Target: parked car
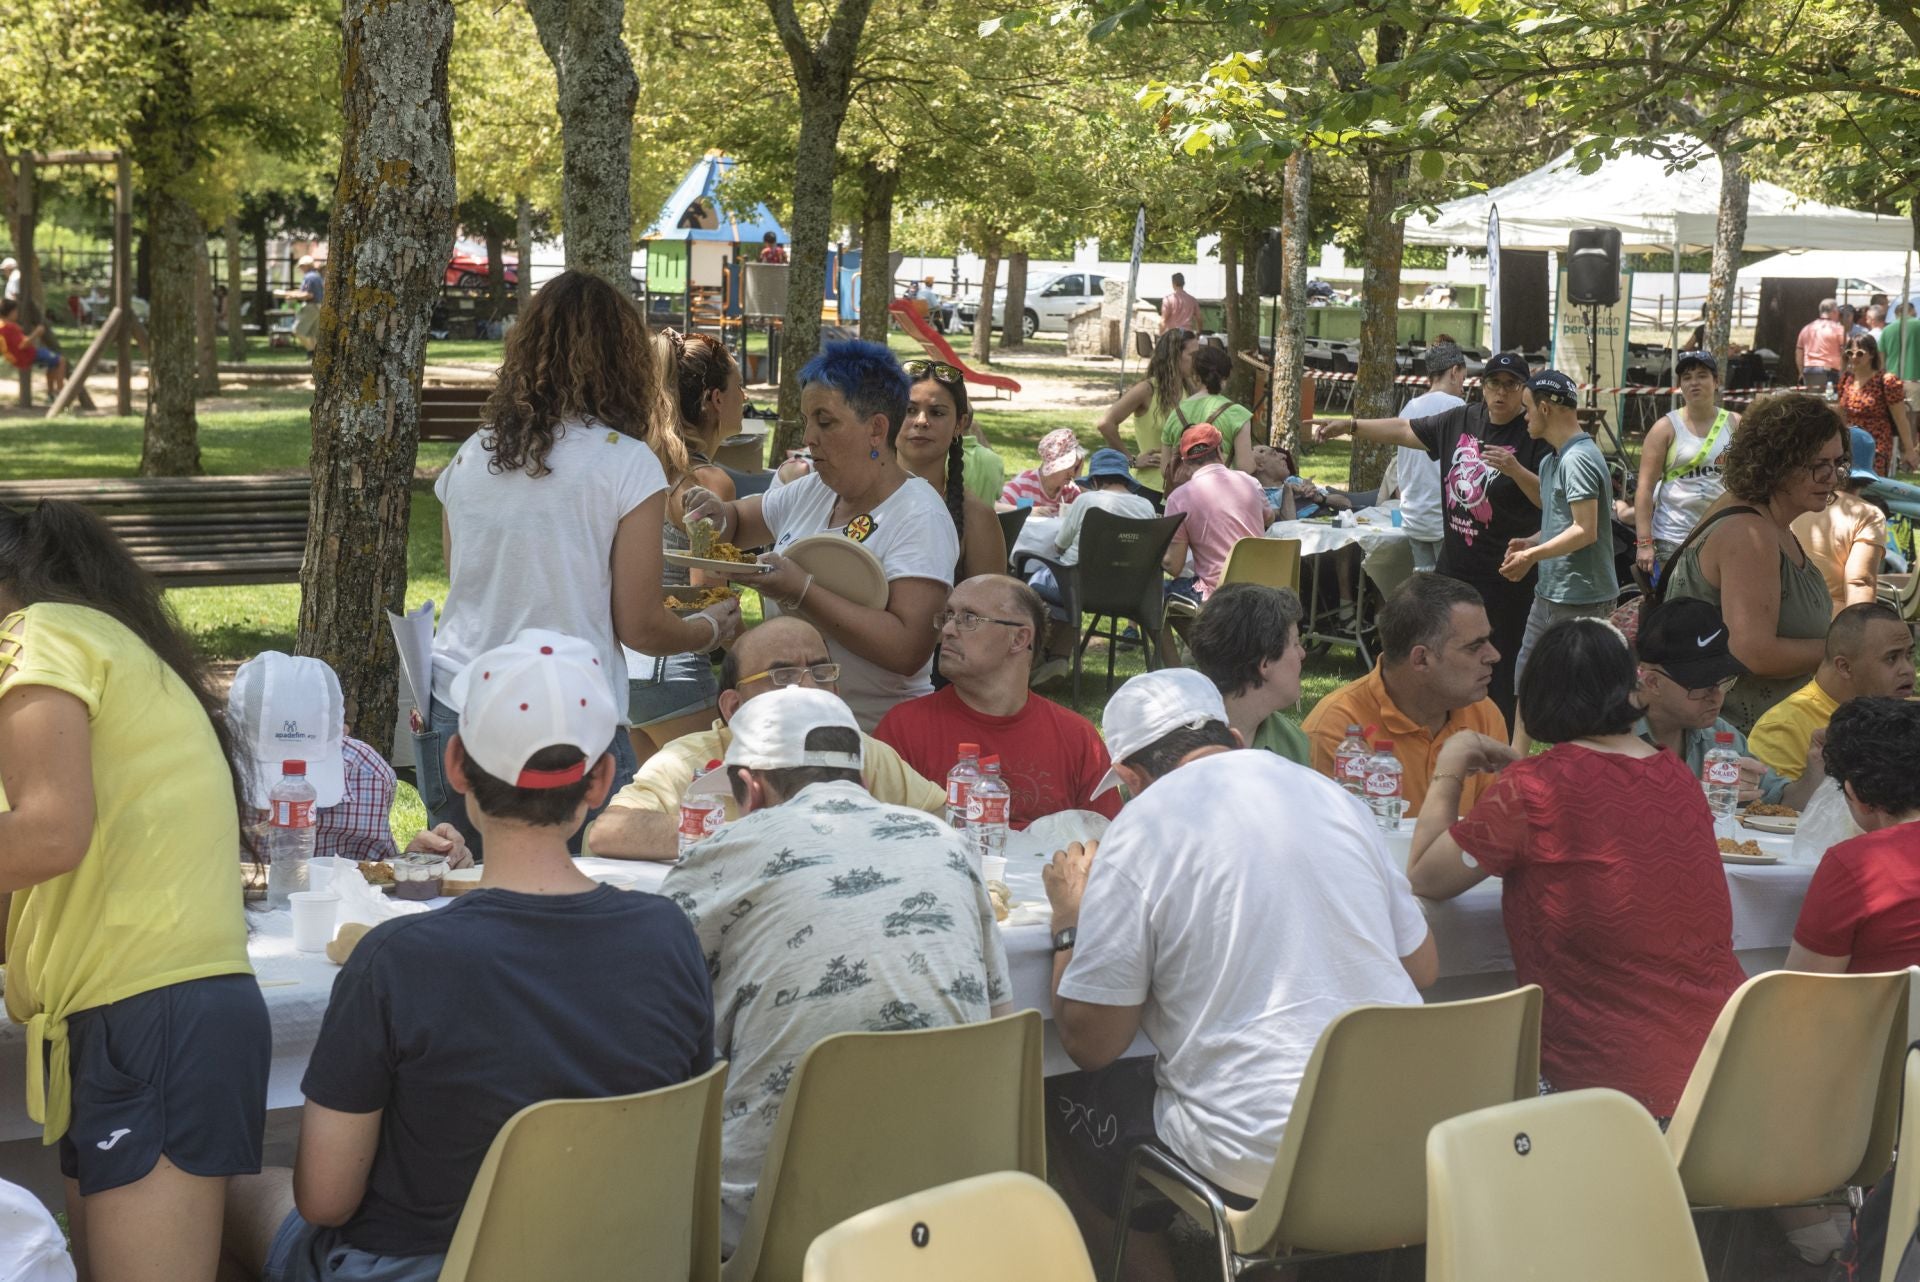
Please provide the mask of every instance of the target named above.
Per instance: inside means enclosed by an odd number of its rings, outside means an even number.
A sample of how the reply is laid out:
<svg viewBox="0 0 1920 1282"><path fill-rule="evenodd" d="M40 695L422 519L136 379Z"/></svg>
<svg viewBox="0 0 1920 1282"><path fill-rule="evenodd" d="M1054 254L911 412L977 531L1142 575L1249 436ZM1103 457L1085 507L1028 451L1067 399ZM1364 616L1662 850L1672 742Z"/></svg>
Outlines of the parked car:
<svg viewBox="0 0 1920 1282"><path fill-rule="evenodd" d="M1079 271L1068 271L1043 277L1028 289L1023 310L1023 332L1025 337L1032 337L1041 330L1064 332L1070 317L1103 299L1105 276ZM955 309L959 324L967 330L974 326L979 308L978 294L958 301ZM996 312L1004 305L996 300ZM996 320L995 329L1002 327Z"/></svg>
<svg viewBox="0 0 1920 1282"><path fill-rule="evenodd" d="M448 286L483 288L488 284L488 264L485 259L457 253L451 259L443 283ZM510 289L516 287L518 278L517 263L508 262L503 265L503 276L506 287Z"/></svg>

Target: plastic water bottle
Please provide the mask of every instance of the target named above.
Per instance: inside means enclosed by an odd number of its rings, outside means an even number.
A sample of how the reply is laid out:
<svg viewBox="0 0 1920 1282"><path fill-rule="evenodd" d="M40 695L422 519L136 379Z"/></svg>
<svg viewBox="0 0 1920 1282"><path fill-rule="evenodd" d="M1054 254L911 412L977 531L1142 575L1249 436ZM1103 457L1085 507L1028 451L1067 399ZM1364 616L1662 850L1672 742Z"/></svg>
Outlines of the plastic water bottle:
<svg viewBox="0 0 1920 1282"><path fill-rule="evenodd" d="M1345 736L1335 749L1333 756L1333 778L1352 795L1364 797L1366 790L1366 767L1371 750L1359 724L1348 724Z"/></svg>
<svg viewBox="0 0 1920 1282"><path fill-rule="evenodd" d="M268 869L267 897L269 908L287 907L289 894L307 890L310 864L315 849L317 818L315 811L317 793L306 777L306 763L302 760L285 760L282 767L282 776L270 790L266 850Z"/></svg>
<svg viewBox="0 0 1920 1282"><path fill-rule="evenodd" d="M984 859L988 856L1004 856L1009 828L1010 792L1000 773L1000 759L995 755L981 759L979 777L973 782L969 790L966 834L976 872L984 877Z"/></svg>
<svg viewBox="0 0 1920 1282"><path fill-rule="evenodd" d="M1365 779L1365 797L1379 827L1390 832L1396 828L1406 808L1402 785L1403 769L1395 754L1393 741L1384 740L1379 742L1373 755L1367 759Z"/></svg>
<svg viewBox="0 0 1920 1282"><path fill-rule="evenodd" d="M1729 731L1716 732L1714 747L1704 755L1702 781L1709 807L1717 822L1731 822L1736 814L1739 802L1740 760L1734 746L1734 735Z"/></svg>
<svg viewBox="0 0 1920 1282"><path fill-rule="evenodd" d="M725 800L717 795L690 792L683 797L679 813L677 846L679 857L683 861L690 846L711 835L722 826L725 816ZM711 759L704 768L696 774L694 783L721 766L721 761Z"/></svg>
<svg viewBox="0 0 1920 1282"><path fill-rule="evenodd" d="M958 761L948 774L946 783L947 793L945 816L947 823L956 830L963 830L967 825L971 788L980 777L978 744L962 743L958 745Z"/></svg>

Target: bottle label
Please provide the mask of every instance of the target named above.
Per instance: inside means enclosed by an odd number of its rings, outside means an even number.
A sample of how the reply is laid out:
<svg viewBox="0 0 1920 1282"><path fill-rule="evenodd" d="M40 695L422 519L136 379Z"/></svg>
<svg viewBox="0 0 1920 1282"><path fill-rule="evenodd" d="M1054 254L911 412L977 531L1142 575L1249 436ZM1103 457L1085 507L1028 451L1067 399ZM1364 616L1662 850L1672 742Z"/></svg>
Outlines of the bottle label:
<svg viewBox="0 0 1920 1282"><path fill-rule="evenodd" d="M1358 752L1341 756L1336 759L1336 773L1348 778L1364 781L1366 774L1366 757Z"/></svg>
<svg viewBox="0 0 1920 1282"><path fill-rule="evenodd" d="M976 793L969 798L968 819L969 827L976 824L995 825L1005 825L1008 821L1009 797L1005 795L981 795Z"/></svg>
<svg viewBox="0 0 1920 1282"><path fill-rule="evenodd" d="M1738 786L1740 779L1740 769L1737 761L1729 760L1710 761L1705 763L1704 773L1708 783L1725 786Z"/></svg>
<svg viewBox="0 0 1920 1282"><path fill-rule="evenodd" d="M1401 791L1399 774L1382 770L1375 770L1365 774L1365 790L1370 797L1381 798L1399 797Z"/></svg>
<svg viewBox="0 0 1920 1282"><path fill-rule="evenodd" d="M270 826L286 828L304 828L316 826L317 819L313 812L314 803L309 800L272 800L270 804Z"/></svg>
<svg viewBox="0 0 1920 1282"><path fill-rule="evenodd" d="M968 811L970 788L964 780L950 779L947 784L947 806L963 814Z"/></svg>
<svg viewBox="0 0 1920 1282"><path fill-rule="evenodd" d="M680 838L684 841L699 841L717 831L724 823L724 807L718 803L701 803L687 802L680 809L678 829Z"/></svg>

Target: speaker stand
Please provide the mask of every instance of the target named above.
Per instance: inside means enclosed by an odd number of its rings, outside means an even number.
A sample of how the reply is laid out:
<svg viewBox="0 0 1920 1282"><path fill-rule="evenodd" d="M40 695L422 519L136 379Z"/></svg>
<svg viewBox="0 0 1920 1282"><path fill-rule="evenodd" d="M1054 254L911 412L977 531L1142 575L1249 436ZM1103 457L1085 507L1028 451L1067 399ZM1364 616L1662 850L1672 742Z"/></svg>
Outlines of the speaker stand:
<svg viewBox="0 0 1920 1282"><path fill-rule="evenodd" d="M1597 325L1601 305L1597 303L1581 304L1585 314L1588 350L1586 403L1589 410L1598 409L1598 387L1600 380L1598 366L1598 342ZM1624 449L1624 424L1610 423L1606 435L1611 438L1613 458L1624 470L1628 467Z"/></svg>

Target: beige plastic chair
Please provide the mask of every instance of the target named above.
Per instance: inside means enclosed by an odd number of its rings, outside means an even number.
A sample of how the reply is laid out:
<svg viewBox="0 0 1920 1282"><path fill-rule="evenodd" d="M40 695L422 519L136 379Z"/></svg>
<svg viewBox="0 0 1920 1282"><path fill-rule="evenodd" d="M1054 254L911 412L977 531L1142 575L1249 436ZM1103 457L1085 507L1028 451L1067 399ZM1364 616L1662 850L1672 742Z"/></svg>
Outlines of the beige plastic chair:
<svg viewBox="0 0 1920 1282"><path fill-rule="evenodd" d="M1424 1148L1429 1129L1447 1118L1538 1094L1541 988L1533 984L1507 993L1468 1001L1410 1006L1362 1006L1343 1013L1326 1027L1309 1059L1266 1186L1252 1209L1229 1210L1211 1185L1161 1145L1143 1144L1131 1154L1123 1181L1119 1225L1130 1222L1137 1183L1143 1179L1216 1234L1220 1278L1227 1282L1252 1267L1343 1254L1388 1250L1425 1241L1427 1205ZM1112 1278L1122 1278L1127 1232L1116 1231Z"/></svg>
<svg viewBox="0 0 1920 1282"><path fill-rule="evenodd" d="M856 1216L816 1238L805 1256L803 1282L1094 1282L1094 1273L1078 1226L1062 1199L1043 1181L1017 1171L975 1177L903 1198Z"/></svg>
<svg viewBox="0 0 1920 1282"><path fill-rule="evenodd" d="M1426 1266L1427 1282L1622 1282L1706 1282L1707 1276L1686 1199L1657 1125L1644 1107L1616 1090L1588 1089L1498 1106L1441 1122L1425 1141L1428 1196Z"/></svg>
<svg viewBox="0 0 1920 1282"><path fill-rule="evenodd" d="M441 1282L522 1282L535 1278L566 1278L573 1282L715 1282L719 1275L720 1116L728 1066L723 1062L695 1080L647 1093L603 1099L547 1101L528 1106L508 1120L490 1147L465 1205L440 1275Z"/></svg>
<svg viewBox="0 0 1920 1282"><path fill-rule="evenodd" d="M1300 589L1301 541L1297 539L1280 539L1264 537L1250 537L1237 540L1231 549L1219 580L1221 587L1228 583L1247 582L1277 588L1285 588L1298 593Z"/></svg>
<svg viewBox="0 0 1920 1282"><path fill-rule="evenodd" d="M1890 1161L1898 1117L1901 1060L1906 1030L1907 974L1829 975L1776 971L1750 978L1729 1000L1702 1049L1666 1135L1689 1200L1695 1207L1752 1208L1832 1201L1837 1190L1878 1180Z"/></svg>
<svg viewBox="0 0 1920 1282"><path fill-rule="evenodd" d="M983 1023L909 1032L840 1034L817 1043L802 1057L784 1099L739 1246L723 1268L724 1282L795 1282L814 1238L852 1216L906 1196L973 1176L1015 1170L1045 1178L1041 1016L1029 1010Z"/></svg>
<svg viewBox="0 0 1920 1282"><path fill-rule="evenodd" d="M1880 1282L1894 1282L1905 1244L1911 1237L1920 1221L1920 1049L1909 1049L1906 1058L1902 1107L1898 1135L1898 1152L1907 1156L1895 1172Z"/></svg>

